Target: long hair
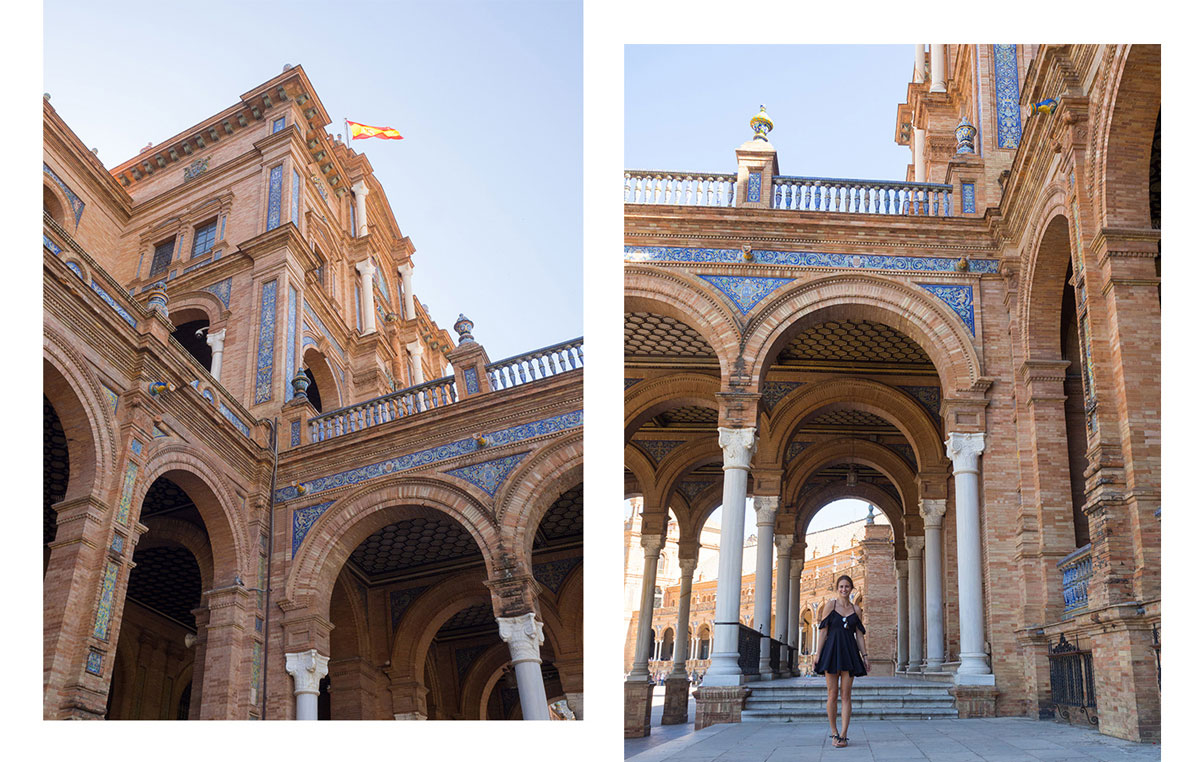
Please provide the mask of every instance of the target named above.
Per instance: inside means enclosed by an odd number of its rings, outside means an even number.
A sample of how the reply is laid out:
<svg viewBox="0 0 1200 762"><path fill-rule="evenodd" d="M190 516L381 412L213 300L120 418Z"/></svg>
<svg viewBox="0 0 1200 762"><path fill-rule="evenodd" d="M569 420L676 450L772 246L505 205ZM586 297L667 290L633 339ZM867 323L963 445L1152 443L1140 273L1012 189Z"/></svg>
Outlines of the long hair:
<svg viewBox="0 0 1200 762"><path fill-rule="evenodd" d="M837 578L835 585L835 591L840 584L842 580L846 580L850 584L852 591L855 587L854 582L850 576L844 574Z"/></svg>

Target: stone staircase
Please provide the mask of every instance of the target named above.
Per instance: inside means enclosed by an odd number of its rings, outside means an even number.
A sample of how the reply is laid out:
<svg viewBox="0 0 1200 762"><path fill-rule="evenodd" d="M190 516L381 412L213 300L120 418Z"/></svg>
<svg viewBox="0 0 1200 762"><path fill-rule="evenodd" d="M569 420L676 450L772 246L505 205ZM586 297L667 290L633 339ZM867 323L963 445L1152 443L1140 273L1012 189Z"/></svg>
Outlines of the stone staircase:
<svg viewBox="0 0 1200 762"><path fill-rule="evenodd" d="M901 720L958 718L954 699L948 692L948 686L931 682L892 677L871 677L855 678L852 693L852 718L857 719L886 719ZM826 686L823 678L804 677L780 680L749 683L751 691L741 715L743 722L761 721L788 722L826 721Z"/></svg>

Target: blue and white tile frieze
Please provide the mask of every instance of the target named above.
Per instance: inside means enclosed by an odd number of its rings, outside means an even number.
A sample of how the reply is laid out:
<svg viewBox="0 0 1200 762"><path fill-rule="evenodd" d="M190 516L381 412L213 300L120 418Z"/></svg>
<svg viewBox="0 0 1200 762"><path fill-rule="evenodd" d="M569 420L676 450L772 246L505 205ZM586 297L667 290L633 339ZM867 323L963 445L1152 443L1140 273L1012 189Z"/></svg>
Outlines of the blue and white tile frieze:
<svg viewBox="0 0 1200 762"><path fill-rule="evenodd" d="M761 196L762 174L758 172L750 172L748 175L747 198L747 202L761 202Z"/></svg>
<svg viewBox="0 0 1200 762"><path fill-rule="evenodd" d="M272 230L280 225L281 217L282 175L284 168L280 165L271 170L269 182L268 216L266 230Z"/></svg>
<svg viewBox="0 0 1200 762"><path fill-rule="evenodd" d="M973 304L973 288L969 285L937 284L917 284L936 296L949 306L962 320L974 337L975 334L975 320Z"/></svg>
<svg viewBox="0 0 1200 762"><path fill-rule="evenodd" d="M506 478L529 453L522 453L447 471L446 473L469 482L478 487L493 498Z"/></svg>
<svg viewBox="0 0 1200 762"><path fill-rule="evenodd" d="M218 297L226 309L229 309L232 282L232 278L228 278L217 283L202 288L201 290L211 293Z"/></svg>
<svg viewBox="0 0 1200 762"><path fill-rule="evenodd" d="M219 410L224 417L228 420L245 436L250 437L250 430L248 425L244 422L231 410L222 402L218 404Z"/></svg>
<svg viewBox="0 0 1200 762"><path fill-rule="evenodd" d="M292 535L292 550L293 558L311 527L335 501L331 500L325 502L297 509L293 512Z"/></svg>
<svg viewBox="0 0 1200 762"><path fill-rule="evenodd" d="M702 275L701 278L714 286L734 303L742 314L746 314L758 303L770 293L780 287L792 282L789 278L750 277L742 276L710 276Z"/></svg>
<svg viewBox="0 0 1200 762"><path fill-rule="evenodd" d="M67 197L69 203L71 207L76 228L84 210L85 204L47 164L43 163L44 172L57 184Z"/></svg>
<svg viewBox="0 0 1200 762"><path fill-rule="evenodd" d="M260 323L258 335L258 348L254 403L258 404L272 399L276 310L276 298L277 280L272 280L262 284L262 296L260 306Z"/></svg>
<svg viewBox="0 0 1200 762"><path fill-rule="evenodd" d="M1019 102L1019 79L1016 48L1015 44L993 46L993 55L995 74L995 94L997 117L998 147L1008 149L1017 149L1021 136L1021 122Z"/></svg>
<svg viewBox="0 0 1200 762"><path fill-rule="evenodd" d="M644 379L638 378L624 378L624 389L627 390L634 385Z"/></svg>
<svg viewBox="0 0 1200 762"><path fill-rule="evenodd" d="M975 183L961 183L961 195L962 214L968 214L975 213Z"/></svg>
<svg viewBox="0 0 1200 762"><path fill-rule="evenodd" d="M439 462L448 459L477 453L479 448L474 438L472 437L352 469L306 482L310 496ZM577 428L583 425L583 411L573 411L539 421L523 424L492 432L483 432L490 446L497 447ZM295 487L290 485L276 490L275 499L280 502L295 499L298 495Z"/></svg>
<svg viewBox="0 0 1200 762"><path fill-rule="evenodd" d="M940 418L940 413L941 395L940 388L936 386L917 386L899 385L898 388L912 396L926 408L936 420Z"/></svg>
<svg viewBox="0 0 1200 762"><path fill-rule="evenodd" d="M45 234L43 234L43 239L44 247L46 248L56 255L60 255L64 250Z"/></svg>
<svg viewBox="0 0 1200 762"><path fill-rule="evenodd" d="M657 463L661 463L666 456L675 449L684 443L683 440L673 440L639 439L634 442L643 450Z"/></svg>
<svg viewBox="0 0 1200 762"><path fill-rule="evenodd" d="M790 266L925 272L957 272L958 257L931 257L884 255L870 255L764 250L755 248L754 252L755 264ZM631 262L677 262L703 264L745 264L741 249L724 249L646 246L626 246L624 250L625 260ZM978 274L995 274L999 272L999 259L968 259L968 272Z"/></svg>
<svg viewBox="0 0 1200 762"><path fill-rule="evenodd" d="M285 359L285 401L290 401L294 395L294 391L291 382L296 373L296 360L295 347L297 330L297 292L294 286L289 285L288 290L287 343Z"/></svg>
<svg viewBox="0 0 1200 762"><path fill-rule="evenodd" d="M311 319L319 331L327 338L343 360L346 360L346 353L338 341L333 336L312 308L307 300L305 300L303 306L304 313Z"/></svg>
<svg viewBox="0 0 1200 762"><path fill-rule="evenodd" d="M468 394L476 394L480 392L477 372L475 367L467 367L463 372L466 389Z"/></svg>
<svg viewBox="0 0 1200 762"><path fill-rule="evenodd" d="M94 278L90 283L92 290L102 299L126 322L132 327L136 327L136 320L132 315L116 302L113 298Z"/></svg>

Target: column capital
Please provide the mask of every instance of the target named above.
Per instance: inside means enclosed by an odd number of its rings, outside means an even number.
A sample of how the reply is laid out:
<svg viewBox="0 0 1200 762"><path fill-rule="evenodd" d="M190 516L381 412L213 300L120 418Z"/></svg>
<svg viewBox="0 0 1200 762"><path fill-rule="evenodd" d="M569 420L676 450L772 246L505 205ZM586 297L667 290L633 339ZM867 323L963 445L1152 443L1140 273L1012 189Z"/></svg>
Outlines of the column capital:
<svg viewBox="0 0 1200 762"><path fill-rule="evenodd" d="M908 552L910 562L921 553L924 548L925 539L923 536L905 537L905 546Z"/></svg>
<svg viewBox="0 0 1200 762"><path fill-rule="evenodd" d="M377 269L369 257L360 262L356 263L355 268L359 274L367 278L373 278Z"/></svg>
<svg viewBox="0 0 1200 762"><path fill-rule="evenodd" d="M423 355L424 349L422 344L417 341L407 343L406 348L409 354L415 357L419 357Z"/></svg>
<svg viewBox="0 0 1200 762"><path fill-rule="evenodd" d="M693 575L698 563L698 558L694 557L680 557L678 561L682 577L689 578Z"/></svg>
<svg viewBox="0 0 1200 762"><path fill-rule="evenodd" d="M295 686L294 693L299 694L306 693L319 694L319 684L328 672L329 657L323 656L315 648L307 651L296 653L286 653L286 671L293 677Z"/></svg>
<svg viewBox="0 0 1200 762"><path fill-rule="evenodd" d="M664 536L657 534L642 534L640 539L645 558L654 558L658 556L664 544Z"/></svg>
<svg viewBox="0 0 1200 762"><path fill-rule="evenodd" d="M500 637L509 645L513 664L530 661L541 663L540 654L540 646L544 641L543 624L536 619L534 613L530 612L523 615L514 617L497 617Z"/></svg>
<svg viewBox="0 0 1200 762"><path fill-rule="evenodd" d="M908 576L908 564L907 560L896 560L895 562L896 572L898 577L907 580Z"/></svg>
<svg viewBox="0 0 1200 762"><path fill-rule="evenodd" d="M946 499L941 499L926 498L921 500L920 510L921 514L924 519L926 528L941 528L943 519L946 512Z"/></svg>
<svg viewBox="0 0 1200 762"><path fill-rule="evenodd" d="M218 352L222 351L227 329L223 328L217 331L209 331L206 336L206 342L208 346L212 347L214 351Z"/></svg>
<svg viewBox="0 0 1200 762"><path fill-rule="evenodd" d="M364 179L361 179L352 184L351 189L358 197L365 197L369 194L370 190Z"/></svg>
<svg viewBox="0 0 1200 762"><path fill-rule="evenodd" d="M774 496L754 496L754 509L756 516L758 526L774 526L776 514L779 503L779 498Z"/></svg>
<svg viewBox="0 0 1200 762"><path fill-rule="evenodd" d="M774 538L776 548L780 556L790 558L790 551L794 543L794 536L790 534L776 534Z"/></svg>
<svg viewBox="0 0 1200 762"><path fill-rule="evenodd" d="M733 428L719 427L719 445L722 449L724 469L736 469L749 470L751 460L755 452L757 444L757 437L756 428L752 427L742 428Z"/></svg>
<svg viewBox="0 0 1200 762"><path fill-rule="evenodd" d="M950 432L946 441L947 455L952 460L954 474L965 472L977 473L979 469L979 457L985 448L985 434L981 432L977 433L968 433Z"/></svg>

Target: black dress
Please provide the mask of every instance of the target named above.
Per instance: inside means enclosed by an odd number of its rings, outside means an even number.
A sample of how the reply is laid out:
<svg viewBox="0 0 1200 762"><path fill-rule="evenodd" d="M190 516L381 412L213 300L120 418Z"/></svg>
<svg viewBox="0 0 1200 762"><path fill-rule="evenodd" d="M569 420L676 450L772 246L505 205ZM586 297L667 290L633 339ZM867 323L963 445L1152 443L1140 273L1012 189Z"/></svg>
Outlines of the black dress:
<svg viewBox="0 0 1200 762"><path fill-rule="evenodd" d="M855 677L866 676L866 669L861 657L855 635L856 630L867 633L856 611L845 617L838 613L835 607L825 619L819 624L819 628L826 629L826 636L813 672L818 674L848 672Z"/></svg>

